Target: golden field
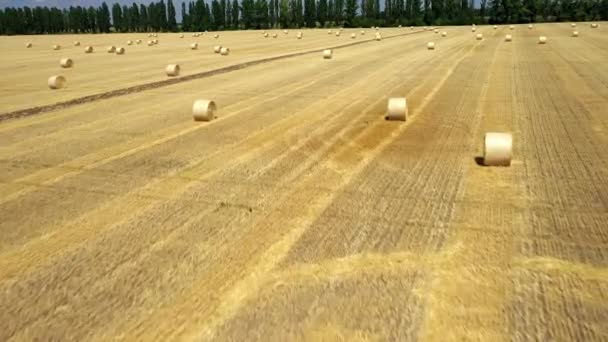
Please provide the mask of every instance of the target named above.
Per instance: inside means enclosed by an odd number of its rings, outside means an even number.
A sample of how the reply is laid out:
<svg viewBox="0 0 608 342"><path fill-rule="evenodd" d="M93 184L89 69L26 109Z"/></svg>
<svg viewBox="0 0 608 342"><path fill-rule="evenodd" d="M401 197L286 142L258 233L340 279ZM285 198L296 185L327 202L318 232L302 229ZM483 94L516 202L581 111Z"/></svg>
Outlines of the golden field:
<svg viewBox="0 0 608 342"><path fill-rule="evenodd" d="M278 38L263 38L261 31L206 33L198 38L160 32L157 46L147 46L147 34L74 35L1 37L0 124L0 341L9 340L253 340L270 341L315 340L373 341L396 340L560 340L601 341L608 337L608 22L595 29L579 22L577 39L568 23L509 27L439 27L448 37L418 28L380 28L384 40L375 42L372 29L345 29L340 38L323 30L303 30L304 38L296 39L297 30L267 30ZM510 167L480 167L485 132L502 131L513 133L513 159ZM388 97L407 97L409 112L407 122L384 121ZM191 103L200 98L215 100L218 118L209 122L194 122ZM67 77L67 88L50 90L46 79L58 73ZM167 78L164 69L172 62L183 68L179 77ZM229 57L213 53L214 44L231 48ZM127 49L123 56L105 52L109 44ZM62 56L74 59L74 68L59 68ZM334 46L333 59L322 59L321 50ZM83 53L86 45L94 46L94 54ZM541 34L549 39L543 46L537 43ZM426 50L428 41L436 42L435 50ZM143 40L128 47L127 40Z"/></svg>

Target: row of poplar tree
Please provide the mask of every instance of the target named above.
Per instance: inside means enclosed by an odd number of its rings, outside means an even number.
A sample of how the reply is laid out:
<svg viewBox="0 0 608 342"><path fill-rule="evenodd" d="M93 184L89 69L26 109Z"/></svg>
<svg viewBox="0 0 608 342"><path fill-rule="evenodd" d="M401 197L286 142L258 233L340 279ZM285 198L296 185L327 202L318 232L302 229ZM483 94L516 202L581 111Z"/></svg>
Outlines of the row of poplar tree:
<svg viewBox="0 0 608 342"><path fill-rule="evenodd" d="M182 24L177 23L174 2L161 0L147 5L134 3L130 6L115 4L110 8L105 2L99 7L72 7L64 9L41 7L6 8L0 11L0 34L90 33L107 32L193 31L241 29L345 26L444 25L495 23L519 23L545 21L565 21L608 20L608 0L488 0L481 0L479 7L475 7L472 0L383 0L383 7L378 0L239 0L213 0L209 3L203 0L181 3Z"/></svg>

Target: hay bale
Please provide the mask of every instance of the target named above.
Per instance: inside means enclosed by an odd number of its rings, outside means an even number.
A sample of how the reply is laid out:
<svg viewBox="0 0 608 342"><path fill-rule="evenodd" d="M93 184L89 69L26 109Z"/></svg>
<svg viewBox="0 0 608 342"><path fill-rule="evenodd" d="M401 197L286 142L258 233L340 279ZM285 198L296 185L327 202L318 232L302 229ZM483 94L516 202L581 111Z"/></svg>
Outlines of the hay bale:
<svg viewBox="0 0 608 342"><path fill-rule="evenodd" d="M471 30L472 32L476 32L476 27L472 27Z"/></svg>
<svg viewBox="0 0 608 342"><path fill-rule="evenodd" d="M288 34L288 30L284 30L283 32L284 34Z"/></svg>
<svg viewBox="0 0 608 342"><path fill-rule="evenodd" d="M544 36L540 36L538 41L540 45L541 44L545 44L547 40L548 39Z"/></svg>
<svg viewBox="0 0 608 342"><path fill-rule="evenodd" d="M275 33L273 33L272 38L277 38L278 35Z"/></svg>
<svg viewBox="0 0 608 342"><path fill-rule="evenodd" d="M192 36L193 37L198 37L198 34L197 33L193 33Z"/></svg>
<svg viewBox="0 0 608 342"><path fill-rule="evenodd" d="M219 37L219 34L215 34L214 37L216 39L220 38Z"/></svg>
<svg viewBox="0 0 608 342"><path fill-rule="evenodd" d="M378 32L376 32L375 36L375 40L377 41L381 41L382 39L382 37L380 33Z"/></svg>
<svg viewBox="0 0 608 342"><path fill-rule="evenodd" d="M179 37L181 39L185 38L184 37L184 34L180 34Z"/></svg>
<svg viewBox="0 0 608 342"><path fill-rule="evenodd" d="M92 53L94 50L92 46L86 46L84 50L85 53Z"/></svg>
<svg viewBox="0 0 608 342"><path fill-rule="evenodd" d="M499 27L496 25L494 25L493 28L495 30Z"/></svg>
<svg viewBox="0 0 608 342"><path fill-rule="evenodd" d="M511 42L512 40L512 36L509 34L508 33L505 37L505 42Z"/></svg>
<svg viewBox="0 0 608 342"><path fill-rule="evenodd" d="M355 39L356 38L356 34L354 33L351 34L351 39Z"/></svg>
<svg viewBox="0 0 608 342"><path fill-rule="evenodd" d="M158 34L154 33L153 36L153 37L157 38L155 37L158 37Z"/></svg>
<svg viewBox="0 0 608 342"><path fill-rule="evenodd" d="M148 35L149 38L152 38L153 36L150 32Z"/></svg>
<svg viewBox="0 0 608 342"><path fill-rule="evenodd" d="M510 25L509 28L510 30L514 30L514 25Z"/></svg>
<svg viewBox="0 0 608 342"><path fill-rule="evenodd" d="M528 29L532 29L533 27L532 23L531 25L530 23L528 26Z"/></svg>
<svg viewBox="0 0 608 342"><path fill-rule="evenodd" d="M447 36L447 32L445 31L444 30L441 34L442 37L446 37Z"/></svg>
<svg viewBox="0 0 608 342"><path fill-rule="evenodd" d="M360 33L360 35L365 35L365 31L363 30L361 30Z"/></svg>
<svg viewBox="0 0 608 342"><path fill-rule="evenodd" d="M591 28L598 28L599 26L599 24L597 23L591 23Z"/></svg>
<svg viewBox="0 0 608 342"><path fill-rule="evenodd" d="M225 56L229 55L230 51L230 49L226 47L222 47L220 50L220 54L224 56Z"/></svg>
<svg viewBox="0 0 608 342"><path fill-rule="evenodd" d="M61 46L59 45L53 45L52 49L55 50L60 50L61 48Z"/></svg>
<svg viewBox="0 0 608 342"><path fill-rule="evenodd" d="M576 23L572 23L569 25L573 28L575 28L576 27Z"/></svg>
<svg viewBox="0 0 608 342"><path fill-rule="evenodd" d="M64 87L67 81L66 80L64 76L58 75L54 75L49 78L47 83L50 89L60 89Z"/></svg>
<svg viewBox="0 0 608 342"><path fill-rule="evenodd" d="M265 33L263 34L264 38L268 38L269 36L269 34L267 33Z"/></svg>
<svg viewBox="0 0 608 342"><path fill-rule="evenodd" d="M196 43L191 43L190 45L190 49L193 50L197 50L198 48L198 44Z"/></svg>
<svg viewBox="0 0 608 342"><path fill-rule="evenodd" d="M214 46L214 53L220 53L222 48L221 46Z"/></svg>
<svg viewBox="0 0 608 342"><path fill-rule="evenodd" d="M116 50L116 54L119 55L123 55L125 53L125 49L121 47L118 47Z"/></svg>
<svg viewBox="0 0 608 342"><path fill-rule="evenodd" d="M572 37L578 37L579 36L579 32L577 31L573 31L572 33Z"/></svg>
<svg viewBox="0 0 608 342"><path fill-rule="evenodd" d="M110 46L107 48L107 52L110 53L114 53L116 49L115 46Z"/></svg>
<svg viewBox="0 0 608 342"><path fill-rule="evenodd" d="M330 35L332 34L332 30L328 30L327 34Z"/></svg>
<svg viewBox="0 0 608 342"><path fill-rule="evenodd" d="M199 99L194 102L192 109L194 121L210 121L215 118L215 113L217 109L216 105L214 101L203 99Z"/></svg>
<svg viewBox="0 0 608 342"><path fill-rule="evenodd" d="M341 35L341 31L337 31L335 35L337 37L339 37Z"/></svg>
<svg viewBox="0 0 608 342"><path fill-rule="evenodd" d="M158 40L156 39L155 39L151 41L154 43L152 44L157 45L158 44Z"/></svg>
<svg viewBox="0 0 608 342"><path fill-rule="evenodd" d="M333 51L330 49L325 49L323 52L323 58L326 59L332 59L333 55Z"/></svg>
<svg viewBox="0 0 608 342"><path fill-rule="evenodd" d="M150 40L150 41L147 42L148 47L149 46L153 46L154 44L154 42Z"/></svg>
<svg viewBox="0 0 608 342"><path fill-rule="evenodd" d="M439 30L438 29L434 29L434 33L437 34L439 33Z"/></svg>
<svg viewBox="0 0 608 342"><path fill-rule="evenodd" d="M385 119L387 120L406 121L408 112L406 98L389 98L387 112Z"/></svg>
<svg viewBox="0 0 608 342"><path fill-rule="evenodd" d="M30 42L26 43L26 48L30 48L34 45Z"/></svg>
<svg viewBox="0 0 608 342"><path fill-rule="evenodd" d="M483 164L487 166L510 166L512 155L512 135L509 133L489 132L485 134L484 141Z"/></svg>
<svg viewBox="0 0 608 342"><path fill-rule="evenodd" d="M137 41L136 39L136 44L141 44L142 42L141 38L140 40L139 38Z"/></svg>
<svg viewBox="0 0 608 342"><path fill-rule="evenodd" d="M168 64L166 68L166 72L167 76L178 76L180 72L180 68L179 64Z"/></svg>
<svg viewBox="0 0 608 342"><path fill-rule="evenodd" d="M479 33L476 35L476 40L483 40L483 34Z"/></svg>
<svg viewBox="0 0 608 342"><path fill-rule="evenodd" d="M63 68L71 68L73 65L73 60L69 58L64 58L60 59L60 66Z"/></svg>
<svg viewBox="0 0 608 342"><path fill-rule="evenodd" d="M427 49L430 50L434 50L435 48L435 43L433 42L428 42L427 45Z"/></svg>
<svg viewBox="0 0 608 342"><path fill-rule="evenodd" d="M80 46L80 42L79 41L75 41L74 44L74 46Z"/></svg>
<svg viewBox="0 0 608 342"><path fill-rule="evenodd" d="M303 35L304 34L300 31L299 33L298 31L296 38L298 39L302 39Z"/></svg>

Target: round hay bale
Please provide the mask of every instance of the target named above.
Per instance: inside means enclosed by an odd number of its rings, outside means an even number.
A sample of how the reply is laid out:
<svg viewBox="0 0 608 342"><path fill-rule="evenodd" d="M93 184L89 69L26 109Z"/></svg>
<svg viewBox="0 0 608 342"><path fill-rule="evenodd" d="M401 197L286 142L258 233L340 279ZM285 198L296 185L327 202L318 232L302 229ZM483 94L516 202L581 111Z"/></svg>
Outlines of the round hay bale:
<svg viewBox="0 0 608 342"><path fill-rule="evenodd" d="M323 58L326 59L332 59L333 55L333 53L331 49L325 49L323 52Z"/></svg>
<svg viewBox="0 0 608 342"><path fill-rule="evenodd" d="M74 44L74 46L80 46L80 42L79 41L75 41Z"/></svg>
<svg viewBox="0 0 608 342"><path fill-rule="evenodd" d="M355 39L356 38L356 34L354 33L351 34L351 39Z"/></svg>
<svg viewBox="0 0 608 342"><path fill-rule="evenodd" d="M215 34L214 37L216 39L220 38L219 37L219 34Z"/></svg>
<svg viewBox="0 0 608 342"><path fill-rule="evenodd" d="M471 30L472 32L476 32L476 27L472 27Z"/></svg>
<svg viewBox="0 0 608 342"><path fill-rule="evenodd" d="M360 33L360 35L365 35L365 31L363 30L361 30Z"/></svg>
<svg viewBox="0 0 608 342"><path fill-rule="evenodd" d="M168 64L166 68L166 72L167 76L178 76L180 72L180 66L177 64Z"/></svg>
<svg viewBox="0 0 608 342"><path fill-rule="evenodd" d="M483 34L479 33L477 34L476 35L476 40L482 40L483 38Z"/></svg>
<svg viewBox="0 0 608 342"><path fill-rule="evenodd" d="M215 113L217 109L216 104L212 100L199 99L194 102L192 109L194 121L210 121L215 118Z"/></svg>
<svg viewBox="0 0 608 342"><path fill-rule="evenodd" d="M127 45L129 45L129 46L133 44L133 41L129 40L127 41Z"/></svg>
<svg viewBox="0 0 608 342"><path fill-rule="evenodd" d="M496 25L494 25L493 28L495 30L499 27Z"/></svg>
<svg viewBox="0 0 608 342"><path fill-rule="evenodd" d="M220 50L220 55L226 56L229 55L230 51L230 49L226 47L222 47Z"/></svg>
<svg viewBox="0 0 608 342"><path fill-rule="evenodd" d="M528 29L532 29L533 27L532 23L531 25L530 23L528 26Z"/></svg>
<svg viewBox="0 0 608 342"><path fill-rule="evenodd" d="M150 40L150 41L147 42L148 47L149 46L153 46L154 44L154 42Z"/></svg>
<svg viewBox="0 0 608 342"><path fill-rule="evenodd" d="M142 42L141 38L140 40L139 38L137 41L136 39L136 44L141 44Z"/></svg>
<svg viewBox="0 0 608 342"><path fill-rule="evenodd" d="M198 37L198 34L197 33L193 33L192 36L193 37Z"/></svg>
<svg viewBox="0 0 608 342"><path fill-rule="evenodd" d="M66 80L64 76L58 75L53 75L55 76L51 76L48 80L48 85L50 89L60 89L64 87L66 83Z"/></svg>
<svg viewBox="0 0 608 342"><path fill-rule="evenodd" d="M123 55L125 53L125 49L122 47L120 47L116 49L116 54L119 55Z"/></svg>
<svg viewBox="0 0 608 342"><path fill-rule="evenodd" d="M427 45L427 49L430 50L434 50L435 48L435 43L433 42L428 42Z"/></svg>
<svg viewBox="0 0 608 342"><path fill-rule="evenodd" d="M539 44L545 44L547 40L548 39L544 36L540 36L538 40Z"/></svg>
<svg viewBox="0 0 608 342"><path fill-rule="evenodd" d="M505 37L505 42L511 42L512 40L512 36L509 34L508 33Z"/></svg>
<svg viewBox="0 0 608 342"><path fill-rule="evenodd" d="M332 30L328 30L327 34L330 35L332 34Z"/></svg>
<svg viewBox="0 0 608 342"><path fill-rule="evenodd" d="M410 29L413 30L415 28L412 26L410 26Z"/></svg>
<svg viewBox="0 0 608 342"><path fill-rule="evenodd" d="M73 60L69 58L64 58L60 59L60 66L63 68L71 68L73 65Z"/></svg>
<svg viewBox="0 0 608 342"><path fill-rule="evenodd" d="M157 45L158 44L158 40L156 39L155 39L151 41L154 43L152 44Z"/></svg>
<svg viewBox="0 0 608 342"><path fill-rule="evenodd" d="M339 37L341 35L341 31L337 31L335 35L337 37Z"/></svg>
<svg viewBox="0 0 608 342"><path fill-rule="evenodd" d="M301 32L298 32L296 37L298 38L296 39L302 39L303 35L304 34L300 31Z"/></svg>
<svg viewBox="0 0 608 342"><path fill-rule="evenodd" d="M31 48L32 47L32 43L31 42L27 42L29 43L26 43L26 48Z"/></svg>
<svg viewBox="0 0 608 342"><path fill-rule="evenodd" d="M60 50L61 48L61 46L59 45L53 45L52 49L55 50Z"/></svg>
<svg viewBox="0 0 608 342"><path fill-rule="evenodd" d="M510 166L512 155L512 135L509 133L489 132L485 134L484 141L483 164L487 166Z"/></svg>
<svg viewBox="0 0 608 342"><path fill-rule="evenodd" d="M220 53L222 48L221 46L214 46L214 53Z"/></svg>
<svg viewBox="0 0 608 342"><path fill-rule="evenodd" d="M288 30L284 30L283 32L284 34L288 34Z"/></svg>
<svg viewBox="0 0 608 342"><path fill-rule="evenodd" d="M514 28L514 25L510 25L509 28L510 30L514 30L515 26Z"/></svg>
<svg viewBox="0 0 608 342"><path fill-rule="evenodd" d="M150 32L148 35L149 38L152 38L153 36Z"/></svg>
<svg viewBox="0 0 608 342"><path fill-rule="evenodd" d="M389 98L386 119L387 120L406 121L408 112L406 98Z"/></svg>
<svg viewBox="0 0 608 342"><path fill-rule="evenodd" d="M380 33L378 32L376 32L375 36L375 40L377 41L381 41L382 39L382 37Z"/></svg>
<svg viewBox="0 0 608 342"><path fill-rule="evenodd" d="M110 46L107 48L107 52L110 53L114 53L116 49L115 46Z"/></svg>
<svg viewBox="0 0 608 342"><path fill-rule="evenodd" d="M591 28L598 28L599 26L599 24L597 23L591 23Z"/></svg>
<svg viewBox="0 0 608 342"><path fill-rule="evenodd" d="M576 27L576 23L572 23L569 25L573 28L575 28Z"/></svg>
<svg viewBox="0 0 608 342"><path fill-rule="evenodd" d="M276 38L279 36L275 33L273 33L272 38Z"/></svg>
<svg viewBox="0 0 608 342"><path fill-rule="evenodd" d="M398 28L402 28L402 25L398 25Z"/></svg>
<svg viewBox="0 0 608 342"><path fill-rule="evenodd" d="M439 30L438 29L434 29L434 33L437 34L439 33Z"/></svg>
<svg viewBox="0 0 608 342"><path fill-rule="evenodd" d="M442 37L446 37L447 36L447 32L445 31L444 30L441 34Z"/></svg>
<svg viewBox="0 0 608 342"><path fill-rule="evenodd" d="M153 36L153 37L157 38L155 37L158 37L158 34L154 33Z"/></svg>
<svg viewBox="0 0 608 342"><path fill-rule="evenodd" d="M190 45L190 49L193 50L197 50L198 48L198 44L196 43L191 43Z"/></svg>
<svg viewBox="0 0 608 342"><path fill-rule="evenodd" d="M579 36L579 32L577 31L573 31L572 33L572 37L578 37Z"/></svg>
<svg viewBox="0 0 608 342"><path fill-rule="evenodd" d="M92 53L94 50L92 46L86 46L84 50L85 53Z"/></svg>
<svg viewBox="0 0 608 342"><path fill-rule="evenodd" d="M179 37L181 39L185 38L184 37L184 34L180 34Z"/></svg>
<svg viewBox="0 0 608 342"><path fill-rule="evenodd" d="M426 26L424 26L423 29L425 31L427 31L428 30Z"/></svg>
<svg viewBox="0 0 608 342"><path fill-rule="evenodd" d="M267 33L265 33L263 34L264 38L268 38L269 36L269 34Z"/></svg>

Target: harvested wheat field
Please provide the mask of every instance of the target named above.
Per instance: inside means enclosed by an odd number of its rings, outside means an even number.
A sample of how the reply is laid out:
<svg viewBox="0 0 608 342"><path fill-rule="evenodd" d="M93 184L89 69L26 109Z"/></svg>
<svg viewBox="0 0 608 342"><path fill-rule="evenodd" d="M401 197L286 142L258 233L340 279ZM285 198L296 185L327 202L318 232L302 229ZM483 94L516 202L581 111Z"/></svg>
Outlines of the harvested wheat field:
<svg viewBox="0 0 608 342"><path fill-rule="evenodd" d="M323 30L304 30L303 39L272 29L266 39L261 31L206 33L197 38L159 33L158 44L147 45L146 34L2 37L0 104L0 340L249 340L272 341L311 340L379 341L388 340L559 340L599 341L608 339L608 34L604 22L596 30L581 22L575 39L570 23L509 26L442 27L445 37L417 28L380 29L382 41L370 35L349 37L362 29L345 29L340 37ZM513 141L511 166L483 166L485 132L510 132ZM388 98L407 98L407 121L385 121ZM57 74L67 79L62 89L48 89L47 80ZM193 121L193 102L201 103L204 121ZM179 64L179 75L167 77L165 67ZM106 52L108 46L125 47L124 56ZM62 69L60 58L72 58L74 67ZM215 45L230 48L229 56L213 52ZM332 49L332 59L323 58L323 50ZM84 46L93 46L94 52L85 55Z"/></svg>

